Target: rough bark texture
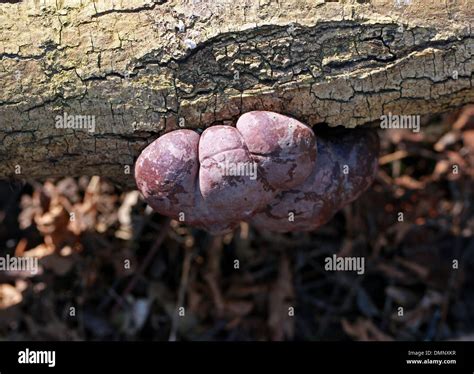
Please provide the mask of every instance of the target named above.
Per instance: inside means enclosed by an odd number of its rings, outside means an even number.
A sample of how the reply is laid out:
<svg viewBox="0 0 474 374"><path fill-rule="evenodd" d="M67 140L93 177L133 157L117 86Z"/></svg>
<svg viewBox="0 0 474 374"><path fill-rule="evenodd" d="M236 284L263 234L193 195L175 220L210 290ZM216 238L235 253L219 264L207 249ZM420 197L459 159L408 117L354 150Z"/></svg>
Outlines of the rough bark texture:
<svg viewBox="0 0 474 374"><path fill-rule="evenodd" d="M127 183L133 183L133 162L144 146L159 135L178 127L201 128L236 120L241 113L256 109L277 111L297 118L312 126L323 123L353 127L377 120L385 113L422 115L446 110L474 100L472 73L474 44L471 30L474 14L473 0L354 0L326 2L322 0L170 0L74 1L27 0L15 3L0 3L0 177L33 178L70 175L102 175ZM56 117L64 114L95 116L95 131L55 128Z"/></svg>

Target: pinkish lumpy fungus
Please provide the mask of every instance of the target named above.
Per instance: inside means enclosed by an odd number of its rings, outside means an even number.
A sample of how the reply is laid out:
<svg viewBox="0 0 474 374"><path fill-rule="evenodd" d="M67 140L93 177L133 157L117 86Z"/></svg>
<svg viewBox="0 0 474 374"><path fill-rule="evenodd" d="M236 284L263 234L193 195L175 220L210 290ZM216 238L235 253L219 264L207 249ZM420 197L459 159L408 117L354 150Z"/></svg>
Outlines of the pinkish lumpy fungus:
<svg viewBox="0 0 474 374"><path fill-rule="evenodd" d="M176 130L161 136L142 151L135 165L135 178L139 189L150 206L159 213L208 231L213 234L221 234L232 230L242 221L249 221L258 228L279 232L302 231L312 230L325 223L341 208L354 200L371 185L376 173L379 144L376 132L365 129L351 129L333 136L316 136L311 128L296 120L273 112L255 111L243 114L235 126L211 126L200 135L192 130Z"/></svg>

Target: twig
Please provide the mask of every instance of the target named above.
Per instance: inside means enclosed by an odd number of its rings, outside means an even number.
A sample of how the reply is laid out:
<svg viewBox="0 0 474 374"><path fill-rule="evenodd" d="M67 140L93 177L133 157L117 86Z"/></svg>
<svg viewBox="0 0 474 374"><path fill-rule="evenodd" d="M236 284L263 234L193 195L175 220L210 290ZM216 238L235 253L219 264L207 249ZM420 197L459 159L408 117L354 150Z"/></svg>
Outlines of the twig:
<svg viewBox="0 0 474 374"><path fill-rule="evenodd" d="M185 249L185 256L183 262L182 272L180 281L180 285L178 293L178 298L175 312L172 319L172 324L169 339L169 341L176 341L177 336L178 324L178 315L177 311L178 307L183 306L185 301L189 279L189 275L191 267L192 262L193 252L189 249Z"/></svg>
<svg viewBox="0 0 474 374"><path fill-rule="evenodd" d="M128 294L133 290L137 283L140 278L141 278L153 259L160 248L162 244L168 233L170 220L168 217L163 224L163 228L158 235L153 245L147 254L145 258L141 264L139 268L124 290L121 297L124 301ZM116 310L119 305L117 301L112 309Z"/></svg>
<svg viewBox="0 0 474 374"><path fill-rule="evenodd" d="M208 249L207 268L206 274L204 275L204 279L205 279L210 289L212 295L213 301L217 311L217 315L220 316L223 314L225 305L223 297L219 286L220 270L220 265L222 249L222 236L213 236L210 244Z"/></svg>
<svg viewBox="0 0 474 374"><path fill-rule="evenodd" d="M408 156L408 152L405 150L398 150L396 152L382 156L379 159L379 165L382 166L389 163L400 160Z"/></svg>

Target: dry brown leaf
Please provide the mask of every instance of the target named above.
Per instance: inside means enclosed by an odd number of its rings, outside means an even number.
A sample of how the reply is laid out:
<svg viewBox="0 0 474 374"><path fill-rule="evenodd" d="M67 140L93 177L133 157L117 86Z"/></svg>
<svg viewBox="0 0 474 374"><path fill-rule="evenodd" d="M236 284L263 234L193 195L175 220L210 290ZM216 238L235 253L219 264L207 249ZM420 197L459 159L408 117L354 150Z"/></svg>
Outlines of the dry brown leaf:
<svg viewBox="0 0 474 374"><path fill-rule="evenodd" d="M44 235L48 235L52 234L55 230L62 230L68 226L69 220L69 216L65 208L61 205L57 199L55 199L53 204L50 204L50 209L44 213L35 215L34 220L39 231Z"/></svg>
<svg viewBox="0 0 474 374"><path fill-rule="evenodd" d="M91 204L79 203L73 205L71 212L74 218L68 221L68 228L74 235L79 236L84 232L88 230L93 230L95 226L97 213L95 205Z"/></svg>
<svg viewBox="0 0 474 374"><path fill-rule="evenodd" d="M6 309L16 305L22 302L23 298L21 292L13 286L9 284L0 284L0 310Z"/></svg>

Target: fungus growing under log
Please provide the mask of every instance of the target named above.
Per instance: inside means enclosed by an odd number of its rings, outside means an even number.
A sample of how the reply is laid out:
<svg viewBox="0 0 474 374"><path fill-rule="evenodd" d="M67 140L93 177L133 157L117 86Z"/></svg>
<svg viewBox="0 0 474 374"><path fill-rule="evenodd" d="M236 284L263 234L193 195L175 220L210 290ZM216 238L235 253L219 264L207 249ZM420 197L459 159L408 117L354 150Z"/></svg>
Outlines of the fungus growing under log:
<svg viewBox="0 0 474 374"><path fill-rule="evenodd" d="M352 129L331 137L316 136L312 129L295 119L271 112L255 111L242 115L235 126L214 126L207 129L200 135L192 130L175 130L153 141L140 155L135 166L135 176L137 184L145 199L157 212L194 226L201 227L214 234L221 234L233 229L243 220L250 221L260 228L280 232L312 230L328 221L340 208L354 200L369 187L375 176L379 144L377 135L374 131L366 129Z"/></svg>

